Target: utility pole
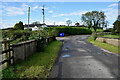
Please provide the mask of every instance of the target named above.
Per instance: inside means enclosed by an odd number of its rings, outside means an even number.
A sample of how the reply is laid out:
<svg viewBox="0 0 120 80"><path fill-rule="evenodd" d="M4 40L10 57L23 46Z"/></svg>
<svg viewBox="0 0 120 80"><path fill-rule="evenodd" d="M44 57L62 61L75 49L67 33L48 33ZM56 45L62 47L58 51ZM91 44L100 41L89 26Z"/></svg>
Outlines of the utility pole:
<svg viewBox="0 0 120 80"><path fill-rule="evenodd" d="M53 23L55 27L55 22L53 22Z"/></svg>
<svg viewBox="0 0 120 80"><path fill-rule="evenodd" d="M28 7L28 31L29 29L29 24L30 12L30 7Z"/></svg>
<svg viewBox="0 0 120 80"><path fill-rule="evenodd" d="M44 9L45 5L43 5L43 10L42 8L43 13L42 11L43 15L43 24L45 24L45 20Z"/></svg>

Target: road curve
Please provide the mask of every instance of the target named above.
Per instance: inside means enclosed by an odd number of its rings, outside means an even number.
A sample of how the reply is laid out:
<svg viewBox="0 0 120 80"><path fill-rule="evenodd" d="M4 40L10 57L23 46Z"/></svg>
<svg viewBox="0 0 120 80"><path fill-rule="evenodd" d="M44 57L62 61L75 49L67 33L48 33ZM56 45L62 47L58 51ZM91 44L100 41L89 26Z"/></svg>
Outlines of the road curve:
<svg viewBox="0 0 120 80"><path fill-rule="evenodd" d="M49 78L117 78L118 76L118 56L115 54L106 50L96 46L92 44L87 41L88 37L90 37L90 35L77 35L77 36L59 37L56 39L63 41L63 45L61 49L58 57L55 64L54 65L51 71Z"/></svg>

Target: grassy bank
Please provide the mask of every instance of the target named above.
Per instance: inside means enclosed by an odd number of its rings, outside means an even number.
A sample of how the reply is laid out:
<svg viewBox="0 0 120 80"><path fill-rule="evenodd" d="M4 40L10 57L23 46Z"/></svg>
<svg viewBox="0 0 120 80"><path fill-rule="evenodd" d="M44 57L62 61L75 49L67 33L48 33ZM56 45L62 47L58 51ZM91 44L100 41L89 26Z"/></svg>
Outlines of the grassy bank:
<svg viewBox="0 0 120 80"><path fill-rule="evenodd" d="M114 38L120 38L120 35L103 35L102 37Z"/></svg>
<svg viewBox="0 0 120 80"><path fill-rule="evenodd" d="M100 42L95 40L95 42L93 36L92 36L90 37L89 37L88 41L91 43L103 48L110 51L118 54L119 53L120 55L120 48L117 47L106 43Z"/></svg>
<svg viewBox="0 0 120 80"><path fill-rule="evenodd" d="M62 44L62 42L60 41L53 41L55 42L51 42L47 47L45 47L43 52L39 52L35 53L24 61L18 64L13 65L15 66L10 66L6 69L2 71L2 77L5 78L47 78L47 76L48 76L51 69L55 61L55 59L56 59L60 48Z"/></svg>

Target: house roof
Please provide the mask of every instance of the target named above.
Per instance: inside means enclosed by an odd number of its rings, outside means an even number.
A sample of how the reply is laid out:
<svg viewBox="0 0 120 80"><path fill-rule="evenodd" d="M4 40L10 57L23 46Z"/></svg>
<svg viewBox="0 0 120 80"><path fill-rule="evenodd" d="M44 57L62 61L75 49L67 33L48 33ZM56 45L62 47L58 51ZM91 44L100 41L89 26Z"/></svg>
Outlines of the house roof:
<svg viewBox="0 0 120 80"><path fill-rule="evenodd" d="M38 26L46 25L44 24L29 24L29 28L30 27L34 27L35 26L40 27ZM23 26L27 28L28 26L26 23L25 25Z"/></svg>
<svg viewBox="0 0 120 80"><path fill-rule="evenodd" d="M46 24L29 24L29 28L30 27L34 27L37 26L38 27ZM62 26L66 26L64 25L45 25L48 27L53 27ZM26 23L24 26L26 29L28 26Z"/></svg>

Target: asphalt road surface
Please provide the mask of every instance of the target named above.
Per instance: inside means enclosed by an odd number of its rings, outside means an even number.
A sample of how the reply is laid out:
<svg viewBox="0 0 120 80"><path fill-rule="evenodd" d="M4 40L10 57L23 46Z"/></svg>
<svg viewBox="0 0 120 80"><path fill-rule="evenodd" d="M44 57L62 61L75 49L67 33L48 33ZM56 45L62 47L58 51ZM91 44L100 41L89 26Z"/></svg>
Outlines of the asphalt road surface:
<svg viewBox="0 0 120 80"><path fill-rule="evenodd" d="M49 78L117 78L118 76L118 55L114 54L116 53L109 52L109 51L102 48L96 46L88 42L87 40L90 35L77 35L77 36L59 37L56 39L63 41L63 45L61 49L58 57L55 64L54 65L51 71Z"/></svg>

